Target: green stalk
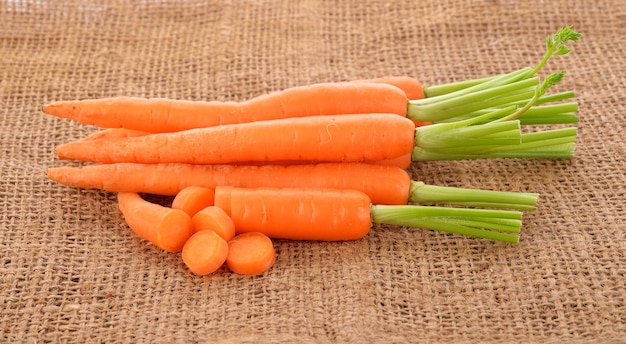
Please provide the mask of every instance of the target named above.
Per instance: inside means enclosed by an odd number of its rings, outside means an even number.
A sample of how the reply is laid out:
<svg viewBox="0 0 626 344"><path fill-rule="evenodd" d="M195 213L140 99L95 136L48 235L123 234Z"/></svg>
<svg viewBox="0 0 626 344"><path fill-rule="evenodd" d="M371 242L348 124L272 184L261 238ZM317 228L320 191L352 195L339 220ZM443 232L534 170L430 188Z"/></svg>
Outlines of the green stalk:
<svg viewBox="0 0 626 344"><path fill-rule="evenodd" d="M583 35L572 29L572 25L559 29L554 35L546 37L546 52L538 64L532 69L528 67L509 73L486 77L466 80L443 84L423 87L426 98L437 97L462 90L496 80L503 80L506 76L515 75L522 70L528 73L524 77L530 77L536 75L545 65L553 55L566 55L571 50L565 45L571 41L578 41Z"/></svg>
<svg viewBox="0 0 626 344"><path fill-rule="evenodd" d="M573 127L540 132L521 134L521 142L519 145L487 146L468 146L463 149L452 149L457 146L456 141L450 148L426 149L416 146L413 151L412 156L412 161L447 160L461 160L476 159L499 158L537 158L552 159L571 158L574 152L577 129Z"/></svg>
<svg viewBox="0 0 626 344"><path fill-rule="evenodd" d="M530 107L526 112L519 117L520 125L541 124L567 124L578 123L579 117L574 113L578 111L578 103L574 102L567 102L569 103L564 103ZM475 111L465 115L451 118L441 122L442 123L446 123L459 121L489 113L498 110L495 108L489 108ZM506 105L523 105L523 103L512 103ZM489 121L484 121L477 123L480 124L486 123ZM538 101L542 99L541 97Z"/></svg>
<svg viewBox="0 0 626 344"><path fill-rule="evenodd" d="M409 202L413 203L436 204L434 203L475 207L496 208L505 208L521 210L534 210L539 196L537 193L506 192L502 191L481 190L465 188L447 187L428 185L422 182L412 181L410 189Z"/></svg>
<svg viewBox="0 0 626 344"><path fill-rule="evenodd" d="M417 121L431 122L436 123L453 118L464 118L475 111L498 106L519 105L520 101L526 103L532 94L525 98L521 96L517 99L509 98L508 102L504 100L516 93L514 84L533 78L546 64L553 55L565 55L571 51L566 45L571 41L576 41L583 36L570 26L559 29L554 35L546 37L546 52L538 64L533 68L527 67L505 74L444 84L425 87L425 99L415 100L410 101L407 110L407 117ZM526 119L521 122L526 124L541 123L559 123L563 121L570 123L578 120L570 115L562 116L551 113L549 119ZM537 100L536 104L540 104L558 99L558 97ZM572 97L573 92L568 92L559 96Z"/></svg>
<svg viewBox="0 0 626 344"><path fill-rule="evenodd" d="M522 213L518 211L437 207L429 206L398 205L371 205L372 223L394 225L435 230L498 241L513 243L519 242L519 234L521 230L522 218Z"/></svg>
<svg viewBox="0 0 626 344"><path fill-rule="evenodd" d="M444 100L433 102L426 102L435 98L421 100L409 101L407 109L407 117L413 120L418 121L436 122L482 109L495 107L517 101L531 98L535 94L532 90L520 93L519 91L533 87L538 86L539 82L538 78L531 78L509 84L466 94L460 95Z"/></svg>

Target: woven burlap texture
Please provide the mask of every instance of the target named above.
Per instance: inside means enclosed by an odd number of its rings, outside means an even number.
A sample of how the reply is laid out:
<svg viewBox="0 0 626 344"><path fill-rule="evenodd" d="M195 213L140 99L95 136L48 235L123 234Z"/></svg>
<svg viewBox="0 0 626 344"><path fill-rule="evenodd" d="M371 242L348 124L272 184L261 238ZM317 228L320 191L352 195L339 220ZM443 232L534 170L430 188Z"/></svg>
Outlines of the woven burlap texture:
<svg viewBox="0 0 626 344"><path fill-rule="evenodd" d="M308 343L379 342L541 342L620 343L626 339L626 260L625 95L626 49L620 38L626 36L626 6L622 0L580 1L461 0L423 1L155 1L107 1L0 0L0 131L2 136L0 166L0 342L53 343L297 342ZM198 100L240 100L297 85L392 75L411 75L430 85L495 74L535 64L543 54L545 37L566 24L585 34L568 56L553 58L545 70L567 69L567 76L558 90L574 90L580 106L576 155L570 160L492 160L414 163L410 169L413 179L439 185L541 193L538 210L525 213L521 243L512 245L417 229L378 226L363 240L335 243L276 241L277 262L264 276L238 276L224 269L205 277L195 277L186 269L179 255L164 252L135 236L124 223L113 193L64 187L47 179L46 167L73 164L57 160L53 148L97 129L44 115L39 108L47 102L123 95Z"/></svg>

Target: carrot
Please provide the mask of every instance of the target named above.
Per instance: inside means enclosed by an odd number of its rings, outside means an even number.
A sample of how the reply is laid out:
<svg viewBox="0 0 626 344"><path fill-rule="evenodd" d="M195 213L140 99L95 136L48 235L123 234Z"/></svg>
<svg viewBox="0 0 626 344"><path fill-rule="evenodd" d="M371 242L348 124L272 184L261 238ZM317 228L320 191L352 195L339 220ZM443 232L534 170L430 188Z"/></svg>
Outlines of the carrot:
<svg viewBox="0 0 626 344"><path fill-rule="evenodd" d="M175 195L190 185L214 189L218 186L251 187L269 187L280 188L297 187L351 189L366 193L374 204L438 203L526 209L534 209L538 195L534 194L480 190L435 186L412 180L406 170L392 166L346 163L330 163L324 164L279 166L275 165L255 166L168 164L148 164L121 163L91 165L83 167L57 167L48 169L48 177L52 180L67 186L100 189L112 192L138 192L163 195ZM219 196L215 195L216 203Z"/></svg>
<svg viewBox="0 0 626 344"><path fill-rule="evenodd" d="M192 218L193 225L196 232L204 230L211 230L215 232L225 240L228 241L235 236L235 225L224 209L214 206L208 206L195 214Z"/></svg>
<svg viewBox="0 0 626 344"><path fill-rule="evenodd" d="M243 102L193 101L184 101L159 98L149 99L130 97L122 97L103 99L92 99L80 101L60 101L43 106L43 112L57 117L66 118L85 124L108 128L126 128L156 133L161 132L172 132L190 129L281 118L358 113L393 113L406 117L407 98L402 90L394 86L381 83L347 83L325 83L296 87L263 95Z"/></svg>
<svg viewBox="0 0 626 344"><path fill-rule="evenodd" d="M145 200L137 193L118 193L118 204L128 226L140 237L149 241L156 246L161 248L169 252L176 252L180 251L187 240L193 233L193 224L188 214L181 210L173 209L149 202Z"/></svg>
<svg viewBox="0 0 626 344"><path fill-rule="evenodd" d="M375 161L393 158L412 153L415 128L413 122L403 117L387 114L373 114L371 115L354 115L320 116L254 122L189 130L172 133L162 133L103 142L96 140L72 142L57 147L57 153L61 159L74 159L109 163L116 162L138 162L142 163L179 162L199 164L213 164L255 161L287 161L292 160L350 162Z"/></svg>
<svg viewBox="0 0 626 344"><path fill-rule="evenodd" d="M211 273L223 266L229 253L229 249L228 244L225 240L212 230L204 230L194 234L185 242L181 255L182 259L191 272L197 275L206 275Z"/></svg>
<svg viewBox="0 0 626 344"><path fill-rule="evenodd" d="M108 141L123 138L145 136L151 133L118 128L116 129L104 129L79 140L80 142L99 140L98 145L107 145ZM367 163L377 164L397 166L406 169L411 165L411 153L394 158L369 162ZM272 165L292 165L305 163L302 161L273 161ZM264 164L263 162L238 162L239 165L255 165ZM307 162L307 164L313 164L318 162L312 161Z"/></svg>
<svg viewBox="0 0 626 344"><path fill-rule="evenodd" d="M390 114L318 116L246 123L134 137L103 142L98 140L70 142L58 147L56 151L60 159L72 159L110 163L123 162L157 163L162 162L174 162L200 164L216 164L250 162L298 161L339 162L370 162L396 158L412 153L412 161L515 157L548 157L559 158L572 156L576 132L546 131L546 136L529 144L524 144L519 121L513 120L529 109L529 105L519 109L513 106L458 122L425 126L415 129L413 122L406 118ZM549 76L535 93L534 101L549 87L563 78L562 72ZM485 124L474 123L495 116L500 118Z"/></svg>
<svg viewBox="0 0 626 344"><path fill-rule="evenodd" d="M358 240L368 234L373 223L382 224L390 224L446 231L477 237L510 242L517 242L519 232L521 225L521 213L515 211L445 208L426 206L390 205L384 206L371 204L370 198L364 193L354 190L291 188L226 188L216 187L217 207L230 208L230 216L235 224L236 233L260 232L271 238L282 239L331 241Z"/></svg>
<svg viewBox="0 0 626 344"><path fill-rule="evenodd" d="M275 262L276 254L271 239L262 233L256 232L250 232L238 235L228 242L228 255L226 259L226 263L229 269L233 272L244 275L254 275L261 274L269 270Z"/></svg>
<svg viewBox="0 0 626 344"><path fill-rule="evenodd" d="M423 87L419 81L409 78L387 77L340 83L325 83L296 87L274 92L241 102L213 102L172 100L161 98L149 99L133 97L123 97L77 101L62 101L44 105L42 111L51 115L101 127L134 129L151 132L169 132L227 124L292 117L362 113L393 113L407 117L415 122L442 122L460 116L475 115L475 111L510 105L532 98L533 77L545 64L552 55L563 55L569 53L568 42L577 40L582 36L570 27L564 27L548 38L547 50L543 58L537 66L524 68L507 74L446 84ZM554 123L559 123L562 114L557 111L548 113ZM539 118L537 123L544 123L546 118ZM571 116L565 116L566 120L571 120ZM563 99L572 95L567 93ZM533 123L532 117L527 123Z"/></svg>
<svg viewBox="0 0 626 344"><path fill-rule="evenodd" d="M180 209L186 212L192 217L199 211L209 206L213 205L214 199L214 190L211 188L206 188L193 185L184 188L177 193L172 203L171 207L174 209Z"/></svg>

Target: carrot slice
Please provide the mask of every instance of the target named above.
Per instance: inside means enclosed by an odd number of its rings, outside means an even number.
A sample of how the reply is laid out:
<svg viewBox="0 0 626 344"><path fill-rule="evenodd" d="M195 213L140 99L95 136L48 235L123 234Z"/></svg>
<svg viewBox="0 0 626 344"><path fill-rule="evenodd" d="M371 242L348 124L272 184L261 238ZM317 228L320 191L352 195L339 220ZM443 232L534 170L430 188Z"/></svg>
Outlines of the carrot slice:
<svg viewBox="0 0 626 344"><path fill-rule="evenodd" d="M191 272L197 275L207 275L219 269L225 263L229 249L228 243L223 238L213 231L209 230L205 230L193 234L187 241L183 247L182 252L182 259Z"/></svg>
<svg viewBox="0 0 626 344"><path fill-rule="evenodd" d="M214 189L197 186L188 186L181 190L175 197L171 207L174 209L181 209L193 217L199 211L214 204Z"/></svg>
<svg viewBox="0 0 626 344"><path fill-rule="evenodd" d="M246 232L238 235L228 242L228 255L226 259L226 264L231 271L238 274L247 275L252 275L261 274L269 270L275 262L275 250L272 242L270 238L264 234L259 232Z"/></svg>
<svg viewBox="0 0 626 344"><path fill-rule="evenodd" d="M235 224L228 214L222 209L216 206L209 206L197 212L192 218L192 221L196 232L204 230L212 230L222 237L224 240L229 241L235 236Z"/></svg>

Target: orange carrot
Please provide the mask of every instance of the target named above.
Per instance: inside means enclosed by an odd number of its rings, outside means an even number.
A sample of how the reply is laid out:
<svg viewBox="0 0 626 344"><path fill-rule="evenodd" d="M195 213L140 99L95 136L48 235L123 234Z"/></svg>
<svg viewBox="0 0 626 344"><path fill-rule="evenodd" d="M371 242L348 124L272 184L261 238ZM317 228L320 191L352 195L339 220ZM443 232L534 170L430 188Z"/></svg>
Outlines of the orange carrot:
<svg viewBox="0 0 626 344"><path fill-rule="evenodd" d="M176 162L200 164L215 164L260 161L268 162L279 161L362 162L390 159L412 153L414 146L414 123L407 118L389 114L318 116L254 122L189 130L172 133L165 133L108 141L104 144L99 140L71 142L57 147L57 153L60 159L72 159L110 163L117 162L136 162L145 163Z"/></svg>
<svg viewBox="0 0 626 344"><path fill-rule="evenodd" d="M230 209L230 216L235 224L236 233L260 232L271 238L284 239L332 241L357 240L368 234L372 224L388 224L437 230L508 242L517 242L521 224L521 212L513 211L458 208L445 208L429 206L395 205L372 205L367 194L354 190L295 188L226 188L216 187L216 206Z"/></svg>
<svg viewBox="0 0 626 344"><path fill-rule="evenodd" d="M139 131L120 128L114 129L107 129L99 131L84 138L78 141L100 140L99 145L107 145L107 140L113 140L121 138L135 137L149 135L150 133ZM394 158L376 161L368 161L367 163L387 165L397 166L405 169L411 166L411 154L406 154L406 155ZM303 164L303 161L273 161L272 165L286 165ZM264 162L238 162L238 165L264 165ZM314 164L319 162L314 161L310 161L305 164Z"/></svg>
<svg viewBox="0 0 626 344"><path fill-rule="evenodd" d="M361 190L370 196L373 202L383 204L407 204L411 182L410 176L404 169L392 166L346 163L333 163L310 165L291 165L287 166L269 165L262 166L210 165L197 165L173 163L169 164L152 164L120 163L118 164L99 164L80 167L61 166L48 169L48 177L52 180L64 185L88 189L100 189L113 192L137 192L171 196L190 186L196 186L214 189L215 187L228 185L240 187L302 187L352 189Z"/></svg>
<svg viewBox="0 0 626 344"><path fill-rule="evenodd" d="M156 133L161 132L171 132L222 125L292 117L362 113L389 113L406 116L408 100L404 91L395 86L383 83L346 83L324 83L291 88L259 96L243 102L193 101L186 101L157 98L151 99L128 97L123 97L77 101L60 101L43 106L43 112L58 117L71 119L81 123L107 128L125 128Z"/></svg>
<svg viewBox="0 0 626 344"><path fill-rule="evenodd" d="M214 199L214 190L211 188L207 188L193 185L186 187L176 194L171 206L174 209L180 209L186 212L192 217L198 212L206 207L213 205Z"/></svg>
<svg viewBox="0 0 626 344"><path fill-rule="evenodd" d="M207 230L194 233L185 243L181 253L182 259L191 272L197 275L207 275L215 271L225 264L229 252L228 243L214 231Z"/></svg>
<svg viewBox="0 0 626 344"><path fill-rule="evenodd" d="M247 275L254 275L261 274L269 270L275 262L276 255L274 247L271 239L262 233L256 232L250 232L238 235L228 242L228 255L226 259L226 264L231 271L238 274Z"/></svg>
<svg viewBox="0 0 626 344"><path fill-rule="evenodd" d="M272 238L280 239L333 241L344 240L353 240L361 238L369 232L371 224L369 209L370 199L366 194L353 190L327 189L308 189L292 188L286 189L264 188L226 188L216 187L216 207L230 209L229 215L235 224L237 234L249 232L260 232Z"/></svg>
<svg viewBox="0 0 626 344"><path fill-rule="evenodd" d="M203 230L211 230L215 232L225 240L228 241L235 236L235 224L224 209L214 206L208 206L195 214L192 218L193 225L196 232Z"/></svg>
<svg viewBox="0 0 626 344"><path fill-rule="evenodd" d="M187 240L193 233L193 224L189 215L181 210L173 209L149 202L145 200L137 193L118 193L118 204L128 226L140 237L149 241L156 246L170 252L176 252L180 251Z"/></svg>
<svg viewBox="0 0 626 344"><path fill-rule="evenodd" d="M311 165L301 165L279 166L275 165L255 166L168 164L143 164L121 163L92 165L83 167L65 167L49 168L48 173L49 178L64 185L83 188L93 188L116 192L139 192L164 195L175 195L187 186L199 186L213 189L218 186L287 188L292 187L328 188L357 190L366 193L374 204L437 203L512 208L533 210L539 195L533 194L434 186L411 180L406 170L392 166L346 163L334 163ZM217 203L218 195L214 195Z"/></svg>

